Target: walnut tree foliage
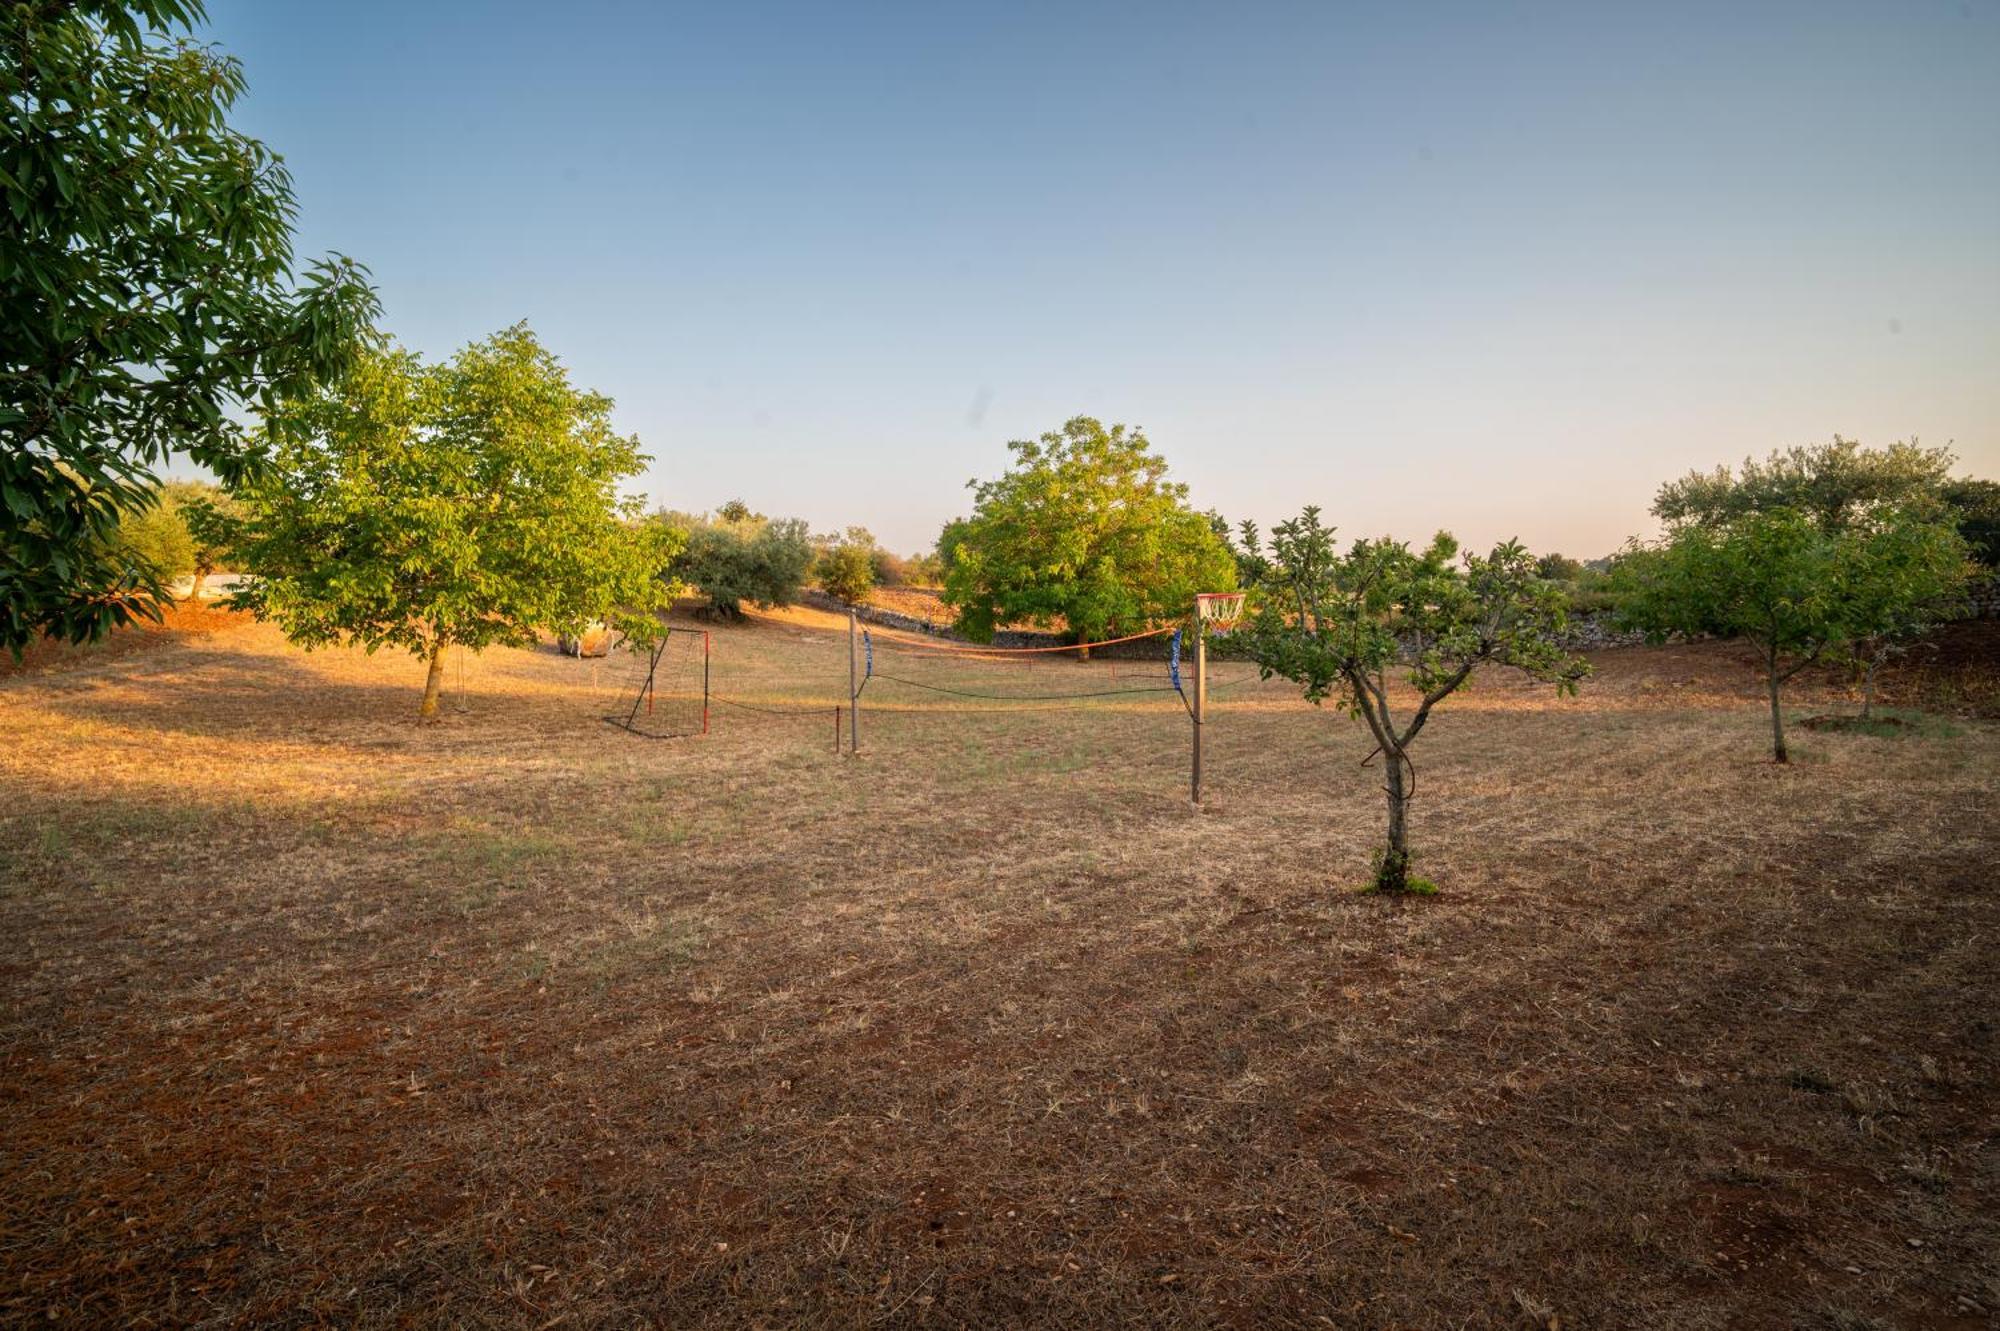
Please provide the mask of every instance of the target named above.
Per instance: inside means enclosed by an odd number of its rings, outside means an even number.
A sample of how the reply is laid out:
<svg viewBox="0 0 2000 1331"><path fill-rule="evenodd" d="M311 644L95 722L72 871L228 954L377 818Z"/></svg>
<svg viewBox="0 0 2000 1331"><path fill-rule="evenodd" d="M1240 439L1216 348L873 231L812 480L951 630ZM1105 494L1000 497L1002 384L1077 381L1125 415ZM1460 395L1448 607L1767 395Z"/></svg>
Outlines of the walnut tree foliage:
<svg viewBox="0 0 2000 1331"><path fill-rule="evenodd" d="M532 643L538 630L574 636L601 620L641 643L656 636L675 587L662 576L683 538L674 527L640 520L635 501L620 501L617 485L644 468L637 439L613 431L610 398L573 387L560 363L518 325L433 366L398 348L368 351L340 387L282 400L268 414L264 432L273 465L240 491L247 515L233 541L237 559L253 577L231 603L279 623L290 637L308 648L341 641L409 650L430 665L421 714L434 715L446 648Z"/></svg>
<svg viewBox="0 0 2000 1331"><path fill-rule="evenodd" d="M959 630L977 641L989 640L998 625L1011 621L1064 625L1081 640L1104 637L1185 615L1200 592L1229 590L1237 584L1235 560L1207 516L1188 507L1186 486L1167 480L1167 465L1138 430L1079 416L1038 439L1011 442L1014 465L997 480L972 482L976 500L972 515L946 525L937 547L944 574L943 600L957 611Z"/></svg>
<svg viewBox="0 0 2000 1331"><path fill-rule="evenodd" d="M279 156L226 123L245 82L239 63L186 35L205 16L199 0L24 0L0 5L0 202L7 237L0 247L0 551L0 642L16 652L45 633L83 642L137 617L156 617L162 578L114 537L119 521L154 502L153 469L177 452L232 483L254 471L260 453L231 413L268 407L344 372L378 309L360 268L340 257L308 264L303 281L294 280L292 184Z"/></svg>
<svg viewBox="0 0 2000 1331"><path fill-rule="evenodd" d="M1388 815L1387 836L1373 886L1393 893L1412 887L1406 817L1416 775L1408 753L1436 707L1465 685L1482 664L1509 666L1572 693L1589 668L1561 647L1567 604L1561 589L1539 575L1536 560L1517 542L1502 543L1485 556L1463 555L1453 537L1441 532L1421 551L1389 539L1363 539L1341 554L1317 507L1306 507L1299 516L1274 527L1267 555L1253 525L1243 524L1243 548L1254 573L1252 613L1233 641L1267 679L1275 675L1295 681L1314 705L1329 699L1367 725L1381 759ZM1409 692L1394 689L1399 678Z"/></svg>

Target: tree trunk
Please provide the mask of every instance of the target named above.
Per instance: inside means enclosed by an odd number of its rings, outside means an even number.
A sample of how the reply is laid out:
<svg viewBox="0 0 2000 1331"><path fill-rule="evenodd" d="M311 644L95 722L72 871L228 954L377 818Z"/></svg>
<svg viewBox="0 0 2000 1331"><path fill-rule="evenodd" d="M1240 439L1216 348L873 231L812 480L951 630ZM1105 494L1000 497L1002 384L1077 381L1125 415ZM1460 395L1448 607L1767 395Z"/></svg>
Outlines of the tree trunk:
<svg viewBox="0 0 2000 1331"><path fill-rule="evenodd" d="M199 604L207 575L209 570L197 564L192 575L190 592L188 599L191 603Z"/></svg>
<svg viewBox="0 0 2000 1331"><path fill-rule="evenodd" d="M1373 885L1377 891L1395 893L1408 890L1409 854L1407 844L1407 806L1406 765L1400 751L1393 751L1385 747L1382 752L1385 762L1385 788L1388 804L1388 842Z"/></svg>
<svg viewBox="0 0 2000 1331"><path fill-rule="evenodd" d="M1863 701L1859 719L1865 721L1871 719L1873 700L1873 681L1878 661L1871 657L1864 667L1863 684Z"/></svg>
<svg viewBox="0 0 2000 1331"><path fill-rule="evenodd" d="M1784 732L1780 698L1780 678L1774 662L1769 668L1767 679L1773 739L1774 761L1781 764L1789 763L1788 754Z"/></svg>
<svg viewBox="0 0 2000 1331"><path fill-rule="evenodd" d="M438 714L440 695L445 673L444 657L445 643L441 639L435 642L431 651L424 695L420 710L420 720L434 720Z"/></svg>

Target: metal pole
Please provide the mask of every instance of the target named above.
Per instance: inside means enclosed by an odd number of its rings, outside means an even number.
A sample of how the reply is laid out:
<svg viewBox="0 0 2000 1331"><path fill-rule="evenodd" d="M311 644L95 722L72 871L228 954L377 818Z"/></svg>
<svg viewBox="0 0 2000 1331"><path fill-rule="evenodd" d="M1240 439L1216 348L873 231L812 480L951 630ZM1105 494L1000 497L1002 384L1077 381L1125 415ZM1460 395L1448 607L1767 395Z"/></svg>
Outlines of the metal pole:
<svg viewBox="0 0 2000 1331"><path fill-rule="evenodd" d="M850 754L858 754L859 671L858 654L858 621L854 610L849 611L850 681L849 728Z"/></svg>
<svg viewBox="0 0 2000 1331"><path fill-rule="evenodd" d="M1202 801L1203 730L1205 720L1206 674L1205 627L1198 615L1194 624L1194 680L1192 758L1192 802L1199 807Z"/></svg>
<svg viewBox="0 0 2000 1331"><path fill-rule="evenodd" d="M656 690L656 678L658 665L672 632L670 628L654 648L649 663L649 671L646 683L646 712L649 717L653 715Z"/></svg>

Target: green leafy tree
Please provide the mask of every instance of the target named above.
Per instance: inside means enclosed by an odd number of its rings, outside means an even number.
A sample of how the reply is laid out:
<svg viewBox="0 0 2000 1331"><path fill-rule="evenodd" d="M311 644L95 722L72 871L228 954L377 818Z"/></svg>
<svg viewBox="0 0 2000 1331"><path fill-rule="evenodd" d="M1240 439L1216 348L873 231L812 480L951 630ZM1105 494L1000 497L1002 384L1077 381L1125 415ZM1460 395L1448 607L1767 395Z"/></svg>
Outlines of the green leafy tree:
<svg viewBox="0 0 2000 1331"><path fill-rule="evenodd" d="M420 715L435 716L447 648L532 643L539 629L578 637L592 622L605 621L639 643L655 638L674 588L659 576L677 550L675 528L642 520L616 493L619 482L640 472L646 460L635 439L612 430L610 398L574 388L559 362L521 325L463 349L450 363L429 367L407 351L369 352L342 387L279 402L266 420L275 466L242 492L247 515L236 545L252 579L232 602L276 623L307 648L334 642L407 649L429 664Z"/></svg>
<svg viewBox="0 0 2000 1331"><path fill-rule="evenodd" d="M1103 637L1186 615L1197 593L1232 589L1236 584L1235 560L1206 515L1188 507L1186 486L1167 480L1167 466L1139 431L1078 416L1038 440L1010 442L1015 464L997 480L973 483L975 512L946 526L937 547L944 573L943 600L957 611L957 628L975 641L989 641L999 624L1015 621L1064 626L1080 640Z"/></svg>
<svg viewBox="0 0 2000 1331"><path fill-rule="evenodd" d="M1566 605L1561 591L1538 575L1534 558L1515 541L1495 547L1488 556L1460 556L1456 540L1441 532L1421 551L1388 539L1358 541L1343 556L1315 506L1273 529L1268 557L1253 526L1244 523L1243 546L1252 563L1254 612L1236 635L1237 644L1265 678L1279 675L1301 685L1304 698L1317 705L1331 696L1342 710L1366 723L1382 761L1388 830L1373 884L1378 891L1396 892L1427 885L1411 876L1407 816L1415 778L1409 751L1437 706L1465 685L1482 664L1509 666L1572 693L1589 668L1560 647ZM1413 695L1400 695L1391 682L1399 675Z"/></svg>
<svg viewBox="0 0 2000 1331"><path fill-rule="evenodd" d="M1972 558L1990 572L2000 568L2000 484L1990 480L1970 478L1956 478L1945 483L1942 494L1945 505L1960 534L1967 543Z"/></svg>
<svg viewBox="0 0 2000 1331"><path fill-rule="evenodd" d="M1718 529L1757 515L1793 513L1829 539L1820 553L1823 578L1841 580L1813 599L1830 642L1798 660L1785 654L1786 667L1844 659L1854 664L1862 676L1864 716L1871 713L1876 669L1960 605L1966 552L1955 531L1968 517L1955 499L1976 497L1978 483L1949 477L1954 458L1947 448L1923 448L1914 440L1872 450L1836 435L1831 444L1776 450L1762 462L1747 460L1736 473L1725 467L1669 483L1661 488L1653 508L1673 532L1692 526ZM1771 626L1759 646L1769 674Z"/></svg>
<svg viewBox="0 0 2000 1331"><path fill-rule="evenodd" d="M1784 509L1800 513L1828 533L1838 532L1879 510L1939 499L1954 459L1948 448L1922 448L1914 440L1872 450L1836 435L1830 444L1775 450L1762 462L1746 459L1738 472L1722 466L1709 473L1695 472L1661 487L1652 512L1671 526L1693 524L1712 525L1753 513Z"/></svg>
<svg viewBox="0 0 2000 1331"><path fill-rule="evenodd" d="M1918 508L1877 510L1865 521L1828 531L1820 514L1782 508L1748 511L1727 520L1682 525L1651 546L1631 545L1613 569L1620 618L1658 642L1671 635L1738 638L1754 646L1764 674L1775 762L1789 759L1782 714L1782 687L1806 667L1838 656L1873 638L1900 635L1953 595L1963 576L1963 546L1952 527Z"/></svg>
<svg viewBox="0 0 2000 1331"><path fill-rule="evenodd" d="M1561 581L1571 614L1595 616L1615 611L1615 598L1612 591L1610 575L1603 566L1609 564L1609 560L1578 563L1576 574Z"/></svg>
<svg viewBox="0 0 2000 1331"><path fill-rule="evenodd" d="M752 512L739 501L732 501L723 512L741 511L744 517L711 519L681 514L662 514L662 521L686 529L686 543L669 567L670 576L695 588L709 602L710 613L732 618L741 617L743 603L766 607L790 605L796 601L812 571L816 553L806 524L800 519L771 520Z"/></svg>
<svg viewBox="0 0 2000 1331"><path fill-rule="evenodd" d="M199 0L75 0L0 5L0 207L8 226L0 254L0 611L0 641L16 654L44 634L85 642L137 617L156 618L164 589L156 572L125 557L115 534L121 516L147 507L155 466L176 451L233 483L256 468L259 453L230 413L240 407L267 408L344 372L378 307L361 269L341 257L309 265L303 284L293 281L293 191L280 157L226 123L245 82L240 64L185 35L205 15Z"/></svg>
<svg viewBox="0 0 2000 1331"><path fill-rule="evenodd" d="M163 486L164 493L176 504L190 536L192 581L190 599L200 600L206 578L232 558L234 544L244 516L242 507L235 497L216 486L201 481L172 481Z"/></svg>
<svg viewBox="0 0 2000 1331"><path fill-rule="evenodd" d="M1575 559L1558 553L1551 553L1539 557L1536 563L1537 574L1546 580L1554 582L1573 583L1579 579L1585 569L1582 563Z"/></svg>
<svg viewBox="0 0 2000 1331"><path fill-rule="evenodd" d="M1254 583L1263 566L1255 547L1258 530L1256 523L1246 520L1241 523L1239 529L1233 529L1223 514L1216 510L1208 510L1203 515L1235 566L1236 574L1235 586L1247 587ZM1242 536L1252 544L1245 546L1237 541L1239 530Z"/></svg>
<svg viewBox="0 0 2000 1331"><path fill-rule="evenodd" d="M873 535L861 527L849 527L841 537L823 542L816 559L814 574L821 588L829 594L851 605L865 604L876 585L876 544Z"/></svg>
<svg viewBox="0 0 2000 1331"><path fill-rule="evenodd" d="M196 543L191 535L178 497L163 488L145 496L145 502L121 514L116 530L116 541L121 551L145 571L145 576L164 582L192 573L196 563Z"/></svg>
<svg viewBox="0 0 2000 1331"><path fill-rule="evenodd" d="M1879 513L1866 527L1841 533L1839 595L1849 637L1846 653L1861 675L1863 721L1872 716L1876 675L1882 664L1908 650L1910 642L1962 610L1971 568L1969 546L1949 517L1924 506Z"/></svg>

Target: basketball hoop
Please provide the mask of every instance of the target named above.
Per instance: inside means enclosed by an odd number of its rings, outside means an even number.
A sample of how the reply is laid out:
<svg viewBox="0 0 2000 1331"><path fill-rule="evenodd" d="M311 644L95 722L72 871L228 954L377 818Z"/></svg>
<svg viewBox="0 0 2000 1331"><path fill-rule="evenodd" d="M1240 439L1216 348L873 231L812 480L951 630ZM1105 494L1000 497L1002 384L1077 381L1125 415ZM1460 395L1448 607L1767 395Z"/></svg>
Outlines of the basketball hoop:
<svg viewBox="0 0 2000 1331"><path fill-rule="evenodd" d="M1222 593L1203 593L1196 596L1197 619L1205 630L1216 633L1227 633L1235 627L1241 619L1246 593L1239 591Z"/></svg>

